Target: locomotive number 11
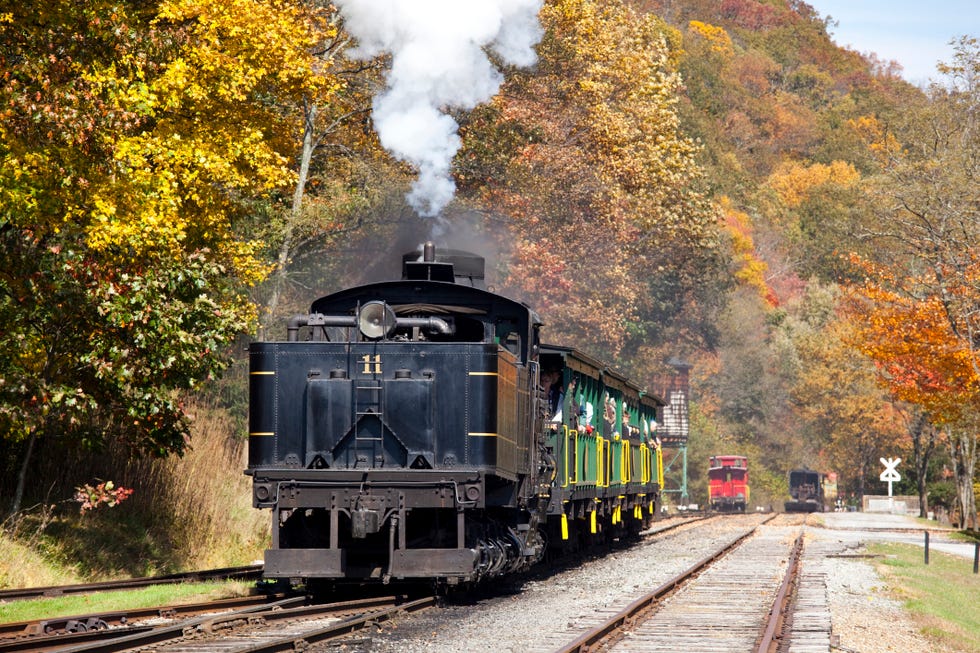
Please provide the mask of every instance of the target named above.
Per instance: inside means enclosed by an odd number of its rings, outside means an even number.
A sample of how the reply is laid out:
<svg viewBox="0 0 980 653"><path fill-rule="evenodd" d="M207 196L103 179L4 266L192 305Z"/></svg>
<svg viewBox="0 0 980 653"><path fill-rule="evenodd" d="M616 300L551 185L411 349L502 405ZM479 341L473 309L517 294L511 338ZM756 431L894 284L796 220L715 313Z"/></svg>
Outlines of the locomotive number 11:
<svg viewBox="0 0 980 653"><path fill-rule="evenodd" d="M362 372L365 374L372 374L371 366L374 365L373 374L381 374L382 372L381 355L377 354L373 356L366 354L361 357L364 366Z"/></svg>

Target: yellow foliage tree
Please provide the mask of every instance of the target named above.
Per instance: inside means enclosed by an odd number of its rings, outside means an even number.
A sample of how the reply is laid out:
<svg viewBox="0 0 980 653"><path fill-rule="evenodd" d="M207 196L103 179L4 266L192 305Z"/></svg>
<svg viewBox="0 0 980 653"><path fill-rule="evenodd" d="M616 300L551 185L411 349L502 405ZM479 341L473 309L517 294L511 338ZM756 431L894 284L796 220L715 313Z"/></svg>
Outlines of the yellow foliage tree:
<svg viewBox="0 0 980 653"><path fill-rule="evenodd" d="M710 50L726 57L730 57L734 55L734 49L731 38L724 28L708 24L697 20L689 21L689 28L691 32L698 35L706 40L710 45Z"/></svg>
<svg viewBox="0 0 980 653"><path fill-rule="evenodd" d="M820 329L797 337L796 346L802 360L806 362L792 391L796 410L810 431L819 435L825 463L839 473L844 483L860 494L865 494L867 480L875 475L879 457L895 455L908 447L908 439L901 416L892 396L878 384L874 358L854 355L854 338L862 323L843 316L833 319Z"/></svg>
<svg viewBox="0 0 980 653"><path fill-rule="evenodd" d="M784 204L791 208L796 208L806 201L814 191L827 184L835 184L846 188L855 185L860 179L860 174L851 163L840 161L835 161L828 165L817 163L806 166L796 162L784 162L769 176L768 185L774 189Z"/></svg>
<svg viewBox="0 0 980 653"><path fill-rule="evenodd" d="M736 279L754 289L772 306L778 304L775 295L766 280L766 273L768 269L768 264L756 255L752 234L752 221L749 215L735 208L728 197L723 196L719 200L720 207L725 220L725 228L731 240L736 267L735 274Z"/></svg>
<svg viewBox="0 0 980 653"><path fill-rule="evenodd" d="M675 69L680 36L652 15L639 15L622 2L596 3L583 0L551 0L539 13L546 32L538 49L540 60L534 73L516 72L493 106L479 115L466 132L474 135L459 157L481 184L480 188L510 219L512 260L506 277L507 291L532 299L545 316L551 338L593 344L593 350L607 357L617 356L656 298L657 276L695 275L689 268L707 263L718 235L716 217L697 187L701 171L695 162L697 143L681 135L675 107L680 81ZM500 143L511 154L502 165L477 148L476 141Z"/></svg>

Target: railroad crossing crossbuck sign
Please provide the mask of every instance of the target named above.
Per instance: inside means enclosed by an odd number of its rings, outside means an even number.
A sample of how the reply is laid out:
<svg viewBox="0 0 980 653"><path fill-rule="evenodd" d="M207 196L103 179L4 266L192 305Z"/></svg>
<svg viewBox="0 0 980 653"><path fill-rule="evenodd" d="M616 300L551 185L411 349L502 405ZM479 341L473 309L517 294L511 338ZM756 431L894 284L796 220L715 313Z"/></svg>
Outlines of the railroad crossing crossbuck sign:
<svg viewBox="0 0 980 653"><path fill-rule="evenodd" d="M891 459L880 458L881 463L885 466L885 471L881 473L880 480L888 482L888 496L892 498L892 486L893 482L901 481L901 477L896 469L897 465L901 462L901 458Z"/></svg>

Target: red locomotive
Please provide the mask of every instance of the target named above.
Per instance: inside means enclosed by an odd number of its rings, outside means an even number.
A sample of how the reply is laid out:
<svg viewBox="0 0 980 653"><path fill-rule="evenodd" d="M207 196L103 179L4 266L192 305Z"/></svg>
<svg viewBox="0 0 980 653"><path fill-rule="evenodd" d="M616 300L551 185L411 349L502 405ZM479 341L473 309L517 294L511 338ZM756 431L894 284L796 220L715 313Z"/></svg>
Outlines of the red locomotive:
<svg viewBox="0 0 980 653"><path fill-rule="evenodd" d="M711 510L722 512L745 512L746 506L749 500L749 478L746 456L723 455L721 456L712 456L709 461L708 479L709 503Z"/></svg>

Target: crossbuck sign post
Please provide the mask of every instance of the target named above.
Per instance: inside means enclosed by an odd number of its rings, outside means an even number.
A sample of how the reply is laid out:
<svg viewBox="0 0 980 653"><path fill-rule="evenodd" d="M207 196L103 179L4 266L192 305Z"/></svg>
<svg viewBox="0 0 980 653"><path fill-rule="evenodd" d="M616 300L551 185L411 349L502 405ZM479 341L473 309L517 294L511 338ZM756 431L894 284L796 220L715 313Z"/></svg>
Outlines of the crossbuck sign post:
<svg viewBox="0 0 980 653"><path fill-rule="evenodd" d="M901 477L896 469L897 465L901 462L901 458L890 459L880 458L881 463L885 466L885 471L880 476L880 480L888 483L888 496L892 497L892 486L893 482L901 481Z"/></svg>

